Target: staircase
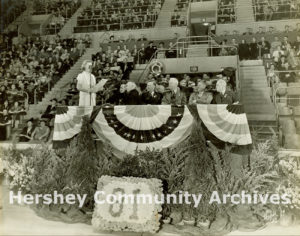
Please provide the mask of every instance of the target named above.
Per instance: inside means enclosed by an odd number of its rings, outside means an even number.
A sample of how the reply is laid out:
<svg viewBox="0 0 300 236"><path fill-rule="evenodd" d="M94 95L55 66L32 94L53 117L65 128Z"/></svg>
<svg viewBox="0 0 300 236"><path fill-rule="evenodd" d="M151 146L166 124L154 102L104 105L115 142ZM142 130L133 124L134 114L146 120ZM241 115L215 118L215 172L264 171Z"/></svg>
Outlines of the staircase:
<svg viewBox="0 0 300 236"><path fill-rule="evenodd" d="M171 18L172 14L174 11L177 1L178 0L165 0L165 1L162 7L155 25L155 28L166 28L171 27Z"/></svg>
<svg viewBox="0 0 300 236"><path fill-rule="evenodd" d="M32 9L31 11L28 7L21 15L16 18L13 22L8 25L6 29L17 29L32 13Z"/></svg>
<svg viewBox="0 0 300 236"><path fill-rule="evenodd" d="M27 113L28 115L24 118L27 119L33 117L40 117L41 113L45 110L47 105L50 104L50 100L54 98L61 99L66 95L68 89L70 88L69 85L76 76L81 72L80 68L84 60L89 60L91 59L91 55L95 53L95 49L89 47L86 51L70 69L63 76L54 86L51 91L48 92L44 97L41 102L37 103L39 104L30 105Z"/></svg>
<svg viewBox="0 0 300 236"><path fill-rule="evenodd" d="M81 1L81 5L68 21L61 30L60 29L59 35L64 36L68 36L72 34L73 34L74 27L77 25L77 18L83 10L87 7L91 5L92 0L83 0L85 1Z"/></svg>
<svg viewBox="0 0 300 236"><path fill-rule="evenodd" d="M187 52L186 57L207 57L208 55L208 48L209 48L208 44L199 44L195 45L189 45L188 51Z"/></svg>
<svg viewBox="0 0 300 236"><path fill-rule="evenodd" d="M247 61L240 64L240 71L241 93L241 101L244 106L251 129L259 134L264 135L272 135L277 133L277 126L275 112L275 108L270 98L270 89L267 84L267 80L265 70L261 60L257 60L255 61Z"/></svg>
<svg viewBox="0 0 300 236"><path fill-rule="evenodd" d="M252 0L237 0L236 3L236 22L239 23L244 23L255 22L253 10L252 4Z"/></svg>
<svg viewBox="0 0 300 236"><path fill-rule="evenodd" d="M137 64L130 74L130 81L132 81L138 84L139 83L144 83L142 82L146 81L146 76L148 75L149 71L149 64ZM143 76L141 79L142 74ZM145 69L145 73L144 71Z"/></svg>
<svg viewBox="0 0 300 236"><path fill-rule="evenodd" d="M72 34L75 26L77 25L77 18L84 9L81 5L77 10L67 22L60 31L59 34L59 35L64 36L68 36Z"/></svg>

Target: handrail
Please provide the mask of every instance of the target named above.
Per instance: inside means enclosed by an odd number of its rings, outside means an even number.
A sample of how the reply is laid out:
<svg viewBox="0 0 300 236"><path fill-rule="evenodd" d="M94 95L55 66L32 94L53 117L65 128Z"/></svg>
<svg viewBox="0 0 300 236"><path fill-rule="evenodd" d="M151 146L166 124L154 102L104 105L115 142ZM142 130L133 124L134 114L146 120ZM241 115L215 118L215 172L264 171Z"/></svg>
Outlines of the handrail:
<svg viewBox="0 0 300 236"><path fill-rule="evenodd" d="M169 49L158 49L151 57L149 60L149 61L143 71L141 75L139 76L138 81L139 83L141 79L145 72L149 67L151 63L152 60L156 58L157 58L157 54L161 52L171 50ZM210 45L212 46L208 47L207 46L207 50L214 48L235 48L233 49L237 50L237 47L233 46L226 45L226 46L221 45L215 46ZM184 50L195 49L197 48L201 48L201 46L202 45L198 45L199 47L188 48L184 48ZM238 56L238 54L234 55L237 56L237 60L239 61ZM178 58L178 52L176 55L176 58ZM179 49L174 49L177 50ZM238 66L239 62L237 65Z"/></svg>

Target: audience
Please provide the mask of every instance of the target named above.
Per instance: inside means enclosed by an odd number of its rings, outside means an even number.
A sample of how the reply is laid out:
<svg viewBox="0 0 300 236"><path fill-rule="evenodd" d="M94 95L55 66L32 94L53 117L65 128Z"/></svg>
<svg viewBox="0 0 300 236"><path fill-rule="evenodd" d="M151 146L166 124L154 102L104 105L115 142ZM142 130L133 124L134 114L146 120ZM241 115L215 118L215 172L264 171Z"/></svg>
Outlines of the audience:
<svg viewBox="0 0 300 236"><path fill-rule="evenodd" d="M19 141L22 142L28 142L32 140L33 139L33 135L35 128L33 124L33 119L29 119L28 121L27 119L26 125L22 130L20 134L19 135Z"/></svg>
<svg viewBox="0 0 300 236"><path fill-rule="evenodd" d="M157 18L163 3L163 0L120 0L116 1L102 0L93 0L91 5L85 9L77 19L77 27L73 28L75 32L82 32L107 31L137 29L153 27Z"/></svg>
<svg viewBox="0 0 300 236"><path fill-rule="evenodd" d="M34 2L33 6L34 10L33 15L38 15L51 14L51 20L49 24L47 25L46 30L46 34L57 34L61 30L65 23L69 20L79 7L80 5L80 1L74 0L34 0Z"/></svg>
<svg viewBox="0 0 300 236"><path fill-rule="evenodd" d="M229 0L218 0L218 24L227 23L234 23L236 20L235 8L236 2L237 1L233 0L233 2Z"/></svg>
<svg viewBox="0 0 300 236"><path fill-rule="evenodd" d="M281 1L275 0L253 0L253 2L254 8L253 6L256 21L268 21L275 20L292 19L299 18L300 16L300 2L296 0L279 0Z"/></svg>
<svg viewBox="0 0 300 236"><path fill-rule="evenodd" d="M47 142L49 137L50 132L50 128L47 126L46 125L46 121L45 119L41 119L38 126L35 128L32 134L32 139L35 140L41 141L43 142Z"/></svg>

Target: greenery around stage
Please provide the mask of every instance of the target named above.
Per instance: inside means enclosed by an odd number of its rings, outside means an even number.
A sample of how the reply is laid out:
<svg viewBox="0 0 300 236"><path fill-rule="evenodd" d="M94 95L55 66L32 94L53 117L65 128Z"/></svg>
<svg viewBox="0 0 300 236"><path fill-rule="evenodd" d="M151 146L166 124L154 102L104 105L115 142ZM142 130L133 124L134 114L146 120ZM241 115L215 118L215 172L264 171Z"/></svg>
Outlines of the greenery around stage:
<svg viewBox="0 0 300 236"><path fill-rule="evenodd" d="M268 140L264 142L255 142L249 160L245 157L240 156L234 158L246 158L237 172L233 167L230 147L220 151L205 141L201 126L196 121L190 138L177 146L163 151L139 151L134 155L128 155L121 159L114 155L110 146L94 141L92 137L92 129L87 119L84 119L82 131L65 150L54 150L47 147L19 151L13 148L0 154L2 158L3 173L7 175L11 188L15 190L22 190L23 193L40 194L52 193L54 191L65 194L88 194L88 198L84 207L80 209L75 205L37 205L33 207L37 214L50 219L74 223L79 222L90 223L94 204L93 198L98 178L103 175L118 176L128 176L148 178L159 178L164 182L164 193L177 193L182 190L197 194L201 193L205 195L198 208L187 205L163 205L163 219L171 219L171 224L176 225L184 223L205 228L209 231L230 231L236 229L245 230L256 229L270 222L275 222L286 216L296 219L300 217L300 161L291 157L279 158L277 154L277 145L276 140ZM289 193L292 197L292 205L258 204L254 205L210 204L206 201L215 190L222 194L228 194L241 193L242 189L250 193Z"/></svg>

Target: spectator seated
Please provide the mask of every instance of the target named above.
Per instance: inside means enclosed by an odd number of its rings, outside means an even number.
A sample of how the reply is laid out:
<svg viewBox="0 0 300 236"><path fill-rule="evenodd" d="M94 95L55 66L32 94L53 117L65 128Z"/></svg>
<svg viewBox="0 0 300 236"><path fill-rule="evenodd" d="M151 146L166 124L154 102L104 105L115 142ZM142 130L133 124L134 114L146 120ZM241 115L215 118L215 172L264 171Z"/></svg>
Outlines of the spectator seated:
<svg viewBox="0 0 300 236"><path fill-rule="evenodd" d="M219 24L230 23L234 23L236 20L236 16L235 12L236 4L235 0L232 1L228 0L219 0L218 3L218 22Z"/></svg>
<svg viewBox="0 0 300 236"><path fill-rule="evenodd" d="M35 0L34 3L34 10L33 14L36 15L51 14L52 16L51 20L49 24L46 28L46 34L57 34L61 29L64 25L72 16L80 6L80 1L76 0L45 0L47 1L41 0Z"/></svg>
<svg viewBox="0 0 300 236"><path fill-rule="evenodd" d="M106 31L137 29L145 28L154 27L156 21L159 13L163 3L163 0L120 0L116 1L104 0L93 0L91 6L85 9L82 13L77 19L77 27L73 28L75 33L83 32Z"/></svg>
<svg viewBox="0 0 300 236"><path fill-rule="evenodd" d="M275 20L294 19L299 19L300 17L300 2L296 0L283 0L279 1L275 0L253 0L253 2L254 8L253 6L256 21L268 21Z"/></svg>

